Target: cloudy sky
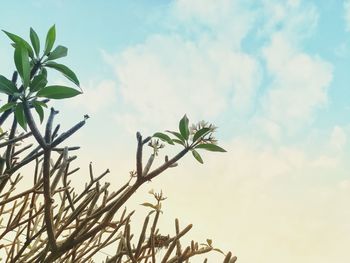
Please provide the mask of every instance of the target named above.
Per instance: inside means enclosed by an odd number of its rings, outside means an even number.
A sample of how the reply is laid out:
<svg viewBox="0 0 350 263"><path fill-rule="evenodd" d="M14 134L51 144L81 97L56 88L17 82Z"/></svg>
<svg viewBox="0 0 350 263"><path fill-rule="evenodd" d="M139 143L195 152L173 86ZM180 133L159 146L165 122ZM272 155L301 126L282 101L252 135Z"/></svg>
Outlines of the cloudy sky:
<svg viewBox="0 0 350 263"><path fill-rule="evenodd" d="M147 199L146 192L152 188L164 191L169 198L164 205L163 225L170 230L175 217L182 218L183 224L193 223L192 237L201 241L210 236L216 245L237 255L240 263L296 263L346 263L350 261L348 246L350 242L350 175L349 121L350 109L350 1L302 0L279 1L275 0L250 1L244 0L190 0L106 1L26 0L1 3L0 28L27 37L30 25L44 38L48 28L55 23L57 31L57 43L69 47L69 56L63 60L79 75L84 92L82 96L55 104L61 113L58 119L66 128L77 122L87 112L91 117L85 128L70 143L82 145L79 162L82 167L81 177L87 176L85 168L91 160L99 172L109 167L112 172L109 179L116 187L127 179L128 171L134 169L135 132L139 131L146 136L158 131L177 128L178 121L186 112L193 123L203 119L218 125L218 141L228 152L224 154L203 153L204 165L197 164L191 156L187 156L176 169L167 172L140 190L129 205L136 206ZM13 70L12 49L4 33L0 38L0 73L9 76ZM58 75L52 75L52 82L63 82ZM177 149L164 149L172 153Z"/></svg>

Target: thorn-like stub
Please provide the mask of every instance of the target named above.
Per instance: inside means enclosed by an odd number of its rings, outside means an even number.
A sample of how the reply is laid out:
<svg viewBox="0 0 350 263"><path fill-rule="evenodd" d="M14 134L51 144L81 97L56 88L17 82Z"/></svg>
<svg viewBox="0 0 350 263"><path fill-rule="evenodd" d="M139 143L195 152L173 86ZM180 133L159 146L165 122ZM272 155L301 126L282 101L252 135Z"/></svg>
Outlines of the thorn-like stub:
<svg viewBox="0 0 350 263"><path fill-rule="evenodd" d="M149 136L145 139L144 139L142 143L145 144L149 142L152 138L153 137Z"/></svg>
<svg viewBox="0 0 350 263"><path fill-rule="evenodd" d="M86 120L90 118L91 117L87 114L84 115L84 120Z"/></svg>
<svg viewBox="0 0 350 263"><path fill-rule="evenodd" d="M54 114L58 114L59 112L60 111L56 110L52 107L51 108L51 112Z"/></svg>
<svg viewBox="0 0 350 263"><path fill-rule="evenodd" d="M141 133L139 132L137 132L136 135L137 140L141 140L142 138Z"/></svg>
<svg viewBox="0 0 350 263"><path fill-rule="evenodd" d="M174 163L168 167L170 167L171 168L179 166L178 165L178 163Z"/></svg>
<svg viewBox="0 0 350 263"><path fill-rule="evenodd" d="M18 72L16 71L15 70L12 76L12 82L15 84L17 81L18 76Z"/></svg>

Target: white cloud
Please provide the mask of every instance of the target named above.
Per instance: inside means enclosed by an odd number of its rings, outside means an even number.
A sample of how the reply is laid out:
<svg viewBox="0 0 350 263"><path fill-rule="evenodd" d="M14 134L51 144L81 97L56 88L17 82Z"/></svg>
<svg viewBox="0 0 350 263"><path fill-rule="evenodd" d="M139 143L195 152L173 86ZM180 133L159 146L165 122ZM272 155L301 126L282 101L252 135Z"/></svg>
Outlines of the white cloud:
<svg viewBox="0 0 350 263"><path fill-rule="evenodd" d="M316 159L311 162L311 165L316 168L336 168L339 164L339 157L330 156L326 155L321 155Z"/></svg>
<svg viewBox="0 0 350 263"><path fill-rule="evenodd" d="M254 11L245 7L244 1L233 1L222 0L218 1L208 1L205 5L200 1L176 1L171 4L170 20L173 26L171 33L150 35L143 43L129 47L120 54L116 55L104 53L104 57L107 62L113 65L119 82L120 93L125 107L120 109L117 119L125 127L132 130L135 126L142 127L169 127L178 121L182 114L187 113L193 120L214 119L224 112L231 112L236 115L245 114L251 110L254 104L255 96L261 80L261 67L258 63L258 59L242 51L240 47L242 41L246 36L251 28L255 19Z"/></svg>
<svg viewBox="0 0 350 263"><path fill-rule="evenodd" d="M274 141L279 141L289 135L293 135L295 131L301 130L305 125L310 123L320 107L326 105L327 101L327 90L332 78L332 68L330 64L320 58L316 55L311 55L303 51L300 44L305 38L310 35L317 26L318 18L318 14L317 9L313 5L297 0L291 0L286 2L275 0L271 1L263 1L260 11L263 15L263 22L258 28L259 36L267 39L267 43L261 47L261 57L265 63L267 73L264 77L265 81L262 85L267 86L266 91L259 97L260 103L256 116L253 118L254 124L253 126Z"/></svg>
<svg viewBox="0 0 350 263"><path fill-rule="evenodd" d="M343 181L339 182L338 187L343 190L349 191L350 187L350 180L344 179L346 180L341 180Z"/></svg>
<svg viewBox="0 0 350 263"><path fill-rule="evenodd" d="M145 122L138 124L157 125L162 124L162 126L176 122L182 113L186 113L194 119L211 118L217 117L221 113L230 109L240 112L245 112L251 107L254 96L259 83L259 66L255 59L244 53L234 51L220 42L203 40L197 41L186 40L178 35L164 36L157 35L151 37L143 44L125 50L115 61L114 66L120 85L120 92L126 104L134 111L138 119ZM111 61L111 57L105 59Z"/></svg>
<svg viewBox="0 0 350 263"><path fill-rule="evenodd" d="M280 141L280 140L282 137L282 132L281 125L274 121L265 117L257 117L255 121L254 126L259 132L265 135L267 135L268 139L270 139L273 141Z"/></svg>
<svg viewBox="0 0 350 263"><path fill-rule="evenodd" d="M310 55L299 49L299 42L317 26L318 14L315 7L295 0L284 3L280 1L264 1L258 9L251 8L249 3L241 1L209 1L204 5L199 1L180 1L173 2L172 22L178 26L168 34L157 34L149 36L143 43L132 46L117 55L104 53L105 60L113 65L119 82L120 92L126 107L120 110L117 120L130 129L146 126L164 127L176 122L185 111L193 119L214 119L226 112L230 112L234 115L246 114L255 109L263 129L272 137L279 138L283 129L295 130L310 122L319 108L327 104L327 90L332 78L332 69L331 65L315 55ZM271 77L272 81L261 105L256 105L257 91L261 84L262 68L259 59L241 50L241 43L247 36L257 19L257 10L263 10L264 18L261 28L262 32L271 42L260 48L267 66L269 76L265 76L265 80ZM187 30L191 30L189 36Z"/></svg>
<svg viewBox="0 0 350 263"><path fill-rule="evenodd" d="M330 138L330 146L333 148L337 150L342 150L346 144L347 140L347 136L345 132L342 127L336 126L335 126L332 131Z"/></svg>
<svg viewBox="0 0 350 263"><path fill-rule="evenodd" d="M252 27L254 22L256 19L256 14L253 9L247 8L251 4L246 1L216 0L208 0L204 3L200 0L186 1L188 0L179 0L174 2L173 11L177 23L181 22L184 30L191 30L192 33L214 37L221 42L229 45L235 48L239 48L242 41Z"/></svg>
<svg viewBox="0 0 350 263"><path fill-rule="evenodd" d="M288 40L293 42L293 44L298 44L298 40L299 41L306 37L310 35L316 27L318 20L318 14L317 10L314 5L310 4L305 1L293 0L286 1L272 0L264 0L262 3L262 8L260 11L264 14L264 18L265 22L259 28L259 33L269 37L272 34L279 32L283 32L293 37Z"/></svg>
<svg viewBox="0 0 350 263"><path fill-rule="evenodd" d="M266 60L268 71L272 78L271 86L266 95L263 102L263 106L268 117L287 128L294 130L309 122L318 108L327 104L327 90L332 78L332 66L318 57L301 52L294 48L283 34L275 34L272 38L271 43L263 49L263 55Z"/></svg>
<svg viewBox="0 0 350 263"><path fill-rule="evenodd" d="M242 137L237 139L227 146L226 145L229 154L223 157L219 157L215 156L216 160L223 158L222 160L229 163L230 171L238 176L248 177L260 177L265 178L290 175L297 172L300 168L304 166L307 159L303 150L293 147L287 147L281 146L277 147L273 147L258 140L252 140Z"/></svg>
<svg viewBox="0 0 350 263"><path fill-rule="evenodd" d="M103 80L99 82L91 81L87 84L82 83L82 87L84 94L83 96L78 96L73 98L69 101L69 105L76 108L82 109L87 111L87 113L93 114L98 112L116 103L116 83L111 80Z"/></svg>

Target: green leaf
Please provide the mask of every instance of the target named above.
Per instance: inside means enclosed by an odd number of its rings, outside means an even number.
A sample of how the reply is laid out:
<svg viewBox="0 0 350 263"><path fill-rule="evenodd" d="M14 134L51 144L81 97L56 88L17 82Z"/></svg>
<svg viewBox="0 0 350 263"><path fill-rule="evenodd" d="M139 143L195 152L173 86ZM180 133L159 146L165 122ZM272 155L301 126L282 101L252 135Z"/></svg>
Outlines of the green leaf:
<svg viewBox="0 0 350 263"><path fill-rule="evenodd" d="M173 134L175 136L185 144L185 139L184 138L180 133L172 131L167 130L166 132Z"/></svg>
<svg viewBox="0 0 350 263"><path fill-rule="evenodd" d="M16 35L6 31L2 30L16 45L13 46L16 47L18 43L22 43L25 47L27 49L28 53L31 58L34 58L34 53L32 48L27 41L26 41L22 38Z"/></svg>
<svg viewBox="0 0 350 263"><path fill-rule="evenodd" d="M38 100L34 101L37 103L35 104L41 105L39 106L43 107L47 108L47 104L41 101L37 101Z"/></svg>
<svg viewBox="0 0 350 263"><path fill-rule="evenodd" d="M161 140L166 142L172 145L174 145L174 143L171 138L167 135L163 133L158 132L156 133L151 137L155 137L161 139Z"/></svg>
<svg viewBox="0 0 350 263"><path fill-rule="evenodd" d="M183 141L176 139L172 139L172 141L181 145L185 146L185 143Z"/></svg>
<svg viewBox="0 0 350 263"><path fill-rule="evenodd" d="M203 160L198 152L194 150L192 150L192 154L197 161L202 164L203 164Z"/></svg>
<svg viewBox="0 0 350 263"><path fill-rule="evenodd" d="M56 35L55 25L53 25L49 30L46 37L45 48L44 55L48 55L50 51L51 51L55 41Z"/></svg>
<svg viewBox="0 0 350 263"><path fill-rule="evenodd" d="M1 113L8 110L12 109L16 104L15 102L11 102L4 104L0 109L0 113Z"/></svg>
<svg viewBox="0 0 350 263"><path fill-rule="evenodd" d="M60 46L58 46L51 52L50 53L48 57L48 60L53 60L67 56L68 49L66 47L62 46L58 45Z"/></svg>
<svg viewBox="0 0 350 263"><path fill-rule="evenodd" d="M30 90L31 92L35 92L45 87L46 86L48 81L47 80L45 75L44 74L40 74L36 76L35 76L31 82L30 85Z"/></svg>
<svg viewBox="0 0 350 263"><path fill-rule="evenodd" d="M36 101L32 101L32 103L35 109L38 114L40 119L40 123L42 123L44 116L44 112L42 106Z"/></svg>
<svg viewBox="0 0 350 263"><path fill-rule="evenodd" d="M193 142L195 142L199 139L207 134L211 131L211 129L206 127L207 128L203 128L197 131L193 137Z"/></svg>
<svg viewBox="0 0 350 263"><path fill-rule="evenodd" d="M43 67L42 67L39 74L40 74L44 75L47 80L47 70Z"/></svg>
<svg viewBox="0 0 350 263"><path fill-rule="evenodd" d="M27 130L27 124L26 119L24 114L23 105L24 104L21 103L17 104L15 111L15 116L17 121L24 130Z"/></svg>
<svg viewBox="0 0 350 263"><path fill-rule="evenodd" d="M223 251L217 248L214 248L213 251L216 251L224 255L225 255Z"/></svg>
<svg viewBox="0 0 350 263"><path fill-rule="evenodd" d="M157 206L150 203L142 203L141 205L146 207L150 207L156 210L157 208Z"/></svg>
<svg viewBox="0 0 350 263"><path fill-rule="evenodd" d="M186 115L186 113L183 118L180 120L179 125L179 130L181 134L185 140L188 140L189 134L189 121Z"/></svg>
<svg viewBox="0 0 350 263"><path fill-rule="evenodd" d="M36 55L38 58L40 51L40 42L39 38L37 34L32 27L31 29L30 27L30 39Z"/></svg>
<svg viewBox="0 0 350 263"><path fill-rule="evenodd" d="M206 240L208 245L211 247L212 247L212 240L210 239L208 239Z"/></svg>
<svg viewBox="0 0 350 263"><path fill-rule="evenodd" d="M14 59L17 70L22 79L24 87L26 88L29 84L30 76L30 65L28 56L28 52L23 43L20 42L16 44L16 46L14 54Z"/></svg>
<svg viewBox="0 0 350 263"><path fill-rule="evenodd" d="M14 83L13 85L13 82L9 80L5 77L1 75L0 76L0 92L8 95L12 95L13 93L18 92L17 88L16 87Z"/></svg>
<svg viewBox="0 0 350 263"><path fill-rule="evenodd" d="M45 97L51 99L63 99L73 97L78 95L82 93L81 92L75 89L69 87L63 86L56 85L52 86L48 86L40 90L39 91L37 94L38 97Z"/></svg>
<svg viewBox="0 0 350 263"><path fill-rule="evenodd" d="M77 77L73 71L66 66L65 65L56 63L51 61L46 63L45 66L56 69L57 71L61 72L64 76L70 80L78 86L80 85L79 81Z"/></svg>
<svg viewBox="0 0 350 263"><path fill-rule="evenodd" d="M210 144L208 143L206 144L200 144L195 147L195 149L204 149L209 151L218 152L225 152L227 151L222 148L214 144Z"/></svg>

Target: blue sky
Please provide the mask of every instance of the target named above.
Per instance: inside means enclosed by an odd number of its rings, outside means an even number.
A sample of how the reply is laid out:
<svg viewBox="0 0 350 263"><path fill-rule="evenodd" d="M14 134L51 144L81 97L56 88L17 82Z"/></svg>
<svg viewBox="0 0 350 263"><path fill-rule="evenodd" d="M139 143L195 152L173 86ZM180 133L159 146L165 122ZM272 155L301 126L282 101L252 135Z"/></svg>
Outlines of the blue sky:
<svg viewBox="0 0 350 263"><path fill-rule="evenodd" d="M48 28L55 23L57 30L57 43L69 47L69 56L62 60L77 72L85 92L82 96L65 102L54 102L54 106L62 110L59 119L66 127L73 124L87 112L92 118L82 132L73 141L83 146L80 161L82 167L93 159L99 169L109 168L116 173L126 174L134 165L134 134L139 129L144 135L174 127L185 112L194 121L205 119L219 126L218 136L220 144L229 151L224 155L203 154L205 165L200 167L189 157L185 159L183 165L154 182L154 188L162 188L169 196L168 206L170 210L164 217L170 220L182 213L185 221L193 222L197 227L193 235L205 239L204 231L210 235L225 249L233 249L242 262L284 263L295 262L316 263L331 262L344 263L349 261L346 244L350 242L350 216L347 203L350 197L349 159L350 35L350 1L265 0L261 1L226 0L130 1L55 1L34 0L30 1L8 1L2 4L1 28L25 37L32 25L43 39ZM9 75L12 71L12 49L4 34L0 39L0 72ZM52 75L52 82L63 83L59 75ZM144 192L140 191L135 199L136 204L141 202ZM179 179L187 182L179 191ZM216 221L228 228L218 227Z"/></svg>

